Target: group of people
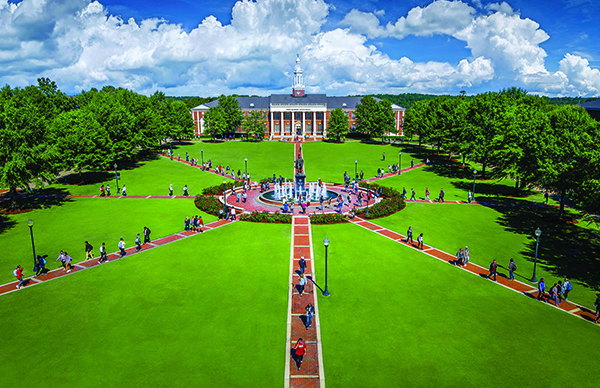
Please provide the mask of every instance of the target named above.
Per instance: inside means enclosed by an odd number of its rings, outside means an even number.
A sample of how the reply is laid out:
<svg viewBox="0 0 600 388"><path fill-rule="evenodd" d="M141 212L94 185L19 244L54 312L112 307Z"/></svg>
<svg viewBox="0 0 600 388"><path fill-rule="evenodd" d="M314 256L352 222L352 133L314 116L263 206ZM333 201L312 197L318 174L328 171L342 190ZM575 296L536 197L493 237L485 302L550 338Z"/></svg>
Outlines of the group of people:
<svg viewBox="0 0 600 388"><path fill-rule="evenodd" d="M552 300L556 306L564 300L568 300L568 294L573 288L568 278L565 278L564 282L560 281L556 283L548 290L549 296L547 300ZM546 288L546 284L543 277L538 283L538 294L537 299L545 302L546 300L545 296ZM598 318L598 307L596 312Z"/></svg>
<svg viewBox="0 0 600 388"><path fill-rule="evenodd" d="M301 336L291 350L291 356L295 363L298 370L301 368L303 361L303 357L306 352L306 344ZM297 289L300 297L304 294L305 287L307 282L307 279L304 273L307 267L305 257L303 254L299 260L299 273ZM315 310L314 306L309 302L305 307L305 329L307 330L312 327L312 320L314 316Z"/></svg>
<svg viewBox="0 0 600 388"><path fill-rule="evenodd" d="M413 231L412 226L409 226L409 227L407 231L407 235L406 242L412 244L410 245L414 245L413 236ZM423 233L421 233L417 238L417 248L422 250L424 249L423 240Z"/></svg>
<svg viewBox="0 0 600 388"><path fill-rule="evenodd" d="M103 183L100 188L100 196L103 197L107 196L111 196L110 186L108 183L105 187ZM121 189L122 196L127 196L126 185L123 185ZM119 194L118 191L117 194Z"/></svg>
<svg viewBox="0 0 600 388"><path fill-rule="evenodd" d="M189 189L186 183L183 188L183 196L189 196ZM173 196L173 184L170 184L169 187L169 196Z"/></svg>
<svg viewBox="0 0 600 388"><path fill-rule="evenodd" d="M190 218L187 216L185 217L184 226L185 231L202 232L203 232L204 223L201 215L195 215L194 217Z"/></svg>

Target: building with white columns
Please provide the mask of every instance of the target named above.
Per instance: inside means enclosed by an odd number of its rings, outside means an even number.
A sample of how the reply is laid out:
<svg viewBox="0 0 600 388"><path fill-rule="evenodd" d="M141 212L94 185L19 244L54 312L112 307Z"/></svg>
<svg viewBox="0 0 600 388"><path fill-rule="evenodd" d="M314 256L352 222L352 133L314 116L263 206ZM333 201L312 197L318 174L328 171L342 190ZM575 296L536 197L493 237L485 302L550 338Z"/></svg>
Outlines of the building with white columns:
<svg viewBox="0 0 600 388"><path fill-rule="evenodd" d="M273 94L267 97L236 97L242 111L247 116L252 110L262 110L265 114L266 137L275 140L293 139L297 136L316 140L323 139L327 132L327 124L332 110L339 107L343 110L349 120L350 131L356 130L356 123L354 114L356 106L363 97L330 97L325 94L306 94L303 79L303 74L299 57L297 57L291 94ZM191 109L195 125L195 135L203 135L203 117L208 109L219 104L216 100L209 103L203 104ZM402 126L405 109L392 103L396 124L394 132L385 135L403 135ZM243 128L238 128L236 133L243 133Z"/></svg>

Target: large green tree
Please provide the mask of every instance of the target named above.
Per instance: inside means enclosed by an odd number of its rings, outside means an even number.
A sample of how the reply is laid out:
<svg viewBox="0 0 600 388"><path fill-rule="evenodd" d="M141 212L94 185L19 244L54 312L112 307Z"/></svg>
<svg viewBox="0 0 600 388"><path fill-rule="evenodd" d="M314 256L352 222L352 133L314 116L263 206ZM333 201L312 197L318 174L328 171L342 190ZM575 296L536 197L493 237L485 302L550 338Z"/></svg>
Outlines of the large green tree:
<svg viewBox="0 0 600 388"><path fill-rule="evenodd" d="M261 141L265 134L265 122L267 115L263 110L251 110L246 118L242 121L242 127L249 136L252 136Z"/></svg>
<svg viewBox="0 0 600 388"><path fill-rule="evenodd" d="M355 114L357 126L357 130L361 132L369 135L369 137L380 137L387 132L394 132L395 128L395 118L391 103L387 100L376 101L372 96L364 96L356 107Z"/></svg>
<svg viewBox="0 0 600 388"><path fill-rule="evenodd" d="M214 139L222 135L226 132L227 128L227 124L222 109L218 105L210 108L204 115L203 119L205 128L204 133L208 134Z"/></svg>
<svg viewBox="0 0 600 388"><path fill-rule="evenodd" d="M349 131L349 120L342 109L338 107L338 108L333 109L330 115L327 128L328 133L334 134L338 142L340 140L340 136L347 134Z"/></svg>
<svg viewBox="0 0 600 388"><path fill-rule="evenodd" d="M221 110L221 114L225 122L226 127L225 132L234 132L240 127L244 117L238 102L236 98L232 96L221 95L218 99L218 106Z"/></svg>

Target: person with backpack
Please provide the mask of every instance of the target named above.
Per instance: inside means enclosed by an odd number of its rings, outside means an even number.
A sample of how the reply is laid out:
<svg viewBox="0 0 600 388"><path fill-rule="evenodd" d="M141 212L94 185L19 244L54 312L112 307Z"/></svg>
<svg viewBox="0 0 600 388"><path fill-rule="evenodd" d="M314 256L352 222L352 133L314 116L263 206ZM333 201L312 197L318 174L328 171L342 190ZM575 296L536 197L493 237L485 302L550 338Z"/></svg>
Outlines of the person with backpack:
<svg viewBox="0 0 600 388"><path fill-rule="evenodd" d="M92 255L93 246L86 241L85 242L85 260L93 259L93 253Z"/></svg>
<svg viewBox="0 0 600 388"><path fill-rule="evenodd" d="M120 240L118 244L118 248L120 249L120 258L124 257L126 254L125 247L125 243L123 238L120 238Z"/></svg>
<svg viewBox="0 0 600 388"><path fill-rule="evenodd" d="M306 315L306 324L305 328L308 330L311 326L312 324L312 320L314 313L314 306L310 303L305 307Z"/></svg>
<svg viewBox="0 0 600 388"><path fill-rule="evenodd" d="M498 281L496 280L497 272L497 263L495 259L494 259L490 265L488 279L492 280L491 279L492 275L493 277L493 281Z"/></svg>
<svg viewBox="0 0 600 388"><path fill-rule="evenodd" d="M303 357L304 355L306 350L306 346L302 338L299 338L294 348L292 348L292 357L294 360L298 369L299 371L303 362Z"/></svg>
<svg viewBox="0 0 600 388"><path fill-rule="evenodd" d="M470 260L470 252L468 246L466 246L463 253L464 253L464 260L463 265L465 268Z"/></svg>
<svg viewBox="0 0 600 388"><path fill-rule="evenodd" d="M101 264L106 262L107 260L107 256L106 252L105 243L103 242L100 248L100 258L98 262Z"/></svg>
<svg viewBox="0 0 600 388"><path fill-rule="evenodd" d="M23 274L23 270L21 266L19 264L13 272L13 274L19 281L18 286L17 284L16 288L19 289L23 286L23 281L24 277Z"/></svg>
<svg viewBox="0 0 600 388"><path fill-rule="evenodd" d="M72 257L68 255L68 254L65 250L64 254L65 258L65 268L67 273L70 272L71 272L72 268L71 261L72 263Z"/></svg>
<svg viewBox="0 0 600 388"><path fill-rule="evenodd" d="M413 245L413 231L412 226L409 226L408 230L407 231L407 237L406 241L408 244L410 240L410 244Z"/></svg>
<svg viewBox="0 0 600 388"><path fill-rule="evenodd" d="M515 272L517 268L515 263L514 262L513 258L511 258L510 261L508 268L509 270L509 278L510 280L514 280L514 272Z"/></svg>
<svg viewBox="0 0 600 388"><path fill-rule="evenodd" d="M37 263L36 267L37 267L36 273L34 276L36 277L40 275L41 274L45 274L46 270L45 268L46 262L45 257L43 256L38 256L37 259ZM45 255L46 257L48 256L46 255Z"/></svg>
<svg viewBox="0 0 600 388"><path fill-rule="evenodd" d="M563 299L566 300L568 299L568 295L569 293L573 288L568 278L565 278L563 285Z"/></svg>
<svg viewBox="0 0 600 388"><path fill-rule="evenodd" d="M65 269L66 271L65 258L65 254L61 249L59 256L54 260L56 261L60 260L64 271Z"/></svg>
<svg viewBox="0 0 600 388"><path fill-rule="evenodd" d="M149 228L145 227L144 228L144 244L149 243L151 243L150 234L151 234L151 230Z"/></svg>
<svg viewBox="0 0 600 388"><path fill-rule="evenodd" d="M141 242L141 238L139 233L138 233L135 239L136 248L136 252L138 252L142 249Z"/></svg>
<svg viewBox="0 0 600 388"><path fill-rule="evenodd" d="M544 278L541 278L538 284L538 295L537 299L545 302L544 296L545 288L545 283Z"/></svg>

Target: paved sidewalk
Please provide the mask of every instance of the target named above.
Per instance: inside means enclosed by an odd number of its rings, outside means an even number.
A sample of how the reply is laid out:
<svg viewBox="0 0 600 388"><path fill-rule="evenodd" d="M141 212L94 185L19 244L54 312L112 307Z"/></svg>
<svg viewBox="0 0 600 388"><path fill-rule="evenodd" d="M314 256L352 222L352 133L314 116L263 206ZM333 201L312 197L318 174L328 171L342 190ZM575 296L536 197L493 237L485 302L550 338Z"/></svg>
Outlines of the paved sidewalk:
<svg viewBox="0 0 600 388"><path fill-rule="evenodd" d="M457 269L461 269L477 275L482 278L486 279L489 273L488 269L476 264L470 262L464 267L455 264L456 260L455 256L431 246L424 244L423 249L417 248L416 237L412 243L407 242L407 238L403 235L378 225L372 222L357 217L356 219L349 221L356 225L388 238L400 244L405 245L445 262L456 265ZM506 275L498 273L496 283L507 288L520 293L536 300L538 294L537 288L529 284L514 280L510 281ZM546 302L554 307L593 323L596 318L594 311L586 307L568 301L564 301L557 306L554 306L553 302L548 301Z"/></svg>
<svg viewBox="0 0 600 388"><path fill-rule="evenodd" d="M61 268L50 271L44 275L37 277L28 277L25 281L25 288L76 273L97 266L104 264L98 264L99 256L92 259L73 264L73 269L68 273ZM199 232L183 231L167 236L162 237L152 241L151 243L143 244L141 249L138 253L135 246L126 249L127 254L124 258L176 241L196 235L203 234ZM0 286L0 296L9 293L19 291L16 287L19 281L14 281ZM223 226L232 223L231 221L219 220L205 225L203 230L206 232ZM107 255L109 262L121 259L118 251Z"/></svg>

